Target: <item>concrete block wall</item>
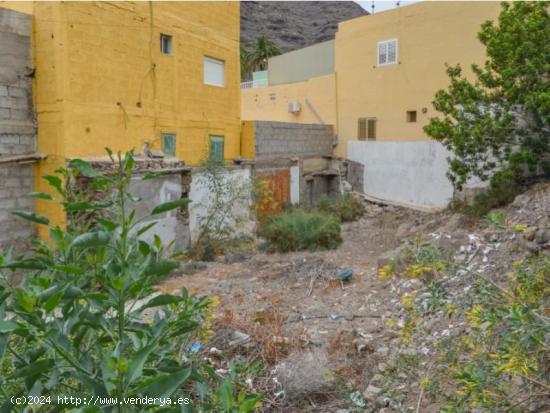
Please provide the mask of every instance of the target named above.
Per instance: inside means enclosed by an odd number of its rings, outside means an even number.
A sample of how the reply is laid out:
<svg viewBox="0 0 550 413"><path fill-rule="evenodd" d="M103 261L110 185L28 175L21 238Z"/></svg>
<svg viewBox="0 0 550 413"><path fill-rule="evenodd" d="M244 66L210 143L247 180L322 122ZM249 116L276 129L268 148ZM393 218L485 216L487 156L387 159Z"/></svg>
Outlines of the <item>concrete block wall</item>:
<svg viewBox="0 0 550 413"><path fill-rule="evenodd" d="M33 210L33 199L26 195L34 190L34 165L30 163L1 162L14 156L34 153L36 148L36 129L32 101L31 16L0 7L0 151L0 248L11 246L20 251L36 233L34 225L11 214L12 210Z"/></svg>
<svg viewBox="0 0 550 413"><path fill-rule="evenodd" d="M282 122L255 121L255 150L257 159L261 159L282 157L327 156L332 155L334 138L333 125L302 124Z"/></svg>

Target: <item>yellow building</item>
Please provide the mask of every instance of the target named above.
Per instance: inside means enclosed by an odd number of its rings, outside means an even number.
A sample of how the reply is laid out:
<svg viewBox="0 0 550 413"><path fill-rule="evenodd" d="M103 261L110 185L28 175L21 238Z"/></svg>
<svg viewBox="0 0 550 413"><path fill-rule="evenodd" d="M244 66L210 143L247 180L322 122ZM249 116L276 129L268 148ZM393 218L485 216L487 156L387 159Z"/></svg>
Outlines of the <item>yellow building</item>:
<svg viewBox="0 0 550 413"><path fill-rule="evenodd" d="M339 26L335 43L335 68L337 76L338 103L337 107L338 153L343 156L347 156L347 141L361 139L390 140L425 140L429 139L422 129L430 118L437 115L432 105L436 91L448 87L449 80L444 66L460 63L468 72L472 63L484 63L485 49L476 37L482 23L487 20L494 20L499 14L500 6L499 2L431 2L427 1L343 22Z"/></svg>
<svg viewBox="0 0 550 413"><path fill-rule="evenodd" d="M161 150L168 156L174 156L190 164L195 164L211 155L229 160L240 155L240 123L239 4L235 2L39 2L31 3L5 2L0 5L33 14L33 55L35 71L34 97L38 126L38 151L47 154L48 158L37 166L36 191L49 190L40 177L51 172L71 158L103 156L105 146L115 151L125 151L134 148L140 153L146 143L152 150ZM38 201L37 211L54 217L54 222L64 223L63 211Z"/></svg>
<svg viewBox="0 0 550 413"><path fill-rule="evenodd" d="M429 118L437 115L432 105L436 91L449 85L445 65L462 64L468 74L471 63L484 63L484 48L477 38L482 22L496 19L500 10L499 2L437 2L427 1L341 22L334 43L334 87L327 84L330 74L297 82L247 90L242 93L242 118L305 123L320 123L310 111L306 101L314 101L314 107L322 108L326 123L334 123L338 138L337 155L348 157L348 142L355 140L400 141L417 141L429 139L422 130ZM301 103L301 113L289 114L288 104L291 100ZM312 53L303 53L311 66ZM293 70L297 65L287 65L286 70ZM274 95L280 99L273 100Z"/></svg>

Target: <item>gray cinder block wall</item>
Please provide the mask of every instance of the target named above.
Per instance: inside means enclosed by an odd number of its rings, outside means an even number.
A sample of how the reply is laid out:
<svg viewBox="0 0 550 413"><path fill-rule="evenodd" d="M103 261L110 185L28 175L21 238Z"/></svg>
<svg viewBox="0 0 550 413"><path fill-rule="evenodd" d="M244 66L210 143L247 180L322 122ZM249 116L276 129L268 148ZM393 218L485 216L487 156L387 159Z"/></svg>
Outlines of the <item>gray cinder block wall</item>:
<svg viewBox="0 0 550 413"><path fill-rule="evenodd" d="M256 159L276 158L287 156L297 157L328 156L332 155L333 151L334 133L332 125L303 124L281 122L259 121L255 121L255 141Z"/></svg>
<svg viewBox="0 0 550 413"><path fill-rule="evenodd" d="M34 153L36 149L36 125L32 102L32 75L31 38L31 16L0 7L0 248L12 246L19 250L26 245L35 232L34 224L13 216L11 212L17 209L29 210L33 208L34 200L26 195L34 189L34 163L23 160L20 156Z"/></svg>

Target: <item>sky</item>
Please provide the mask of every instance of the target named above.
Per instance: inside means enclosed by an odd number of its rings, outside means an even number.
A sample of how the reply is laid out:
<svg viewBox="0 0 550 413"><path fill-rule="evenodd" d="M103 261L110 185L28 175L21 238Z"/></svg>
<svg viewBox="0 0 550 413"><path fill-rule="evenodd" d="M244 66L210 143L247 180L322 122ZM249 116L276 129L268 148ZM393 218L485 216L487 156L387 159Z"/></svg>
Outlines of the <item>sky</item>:
<svg viewBox="0 0 550 413"><path fill-rule="evenodd" d="M374 11L375 13L391 9L397 7L398 2L400 7L414 3L418 2L416 1L374 1L375 8ZM372 1L357 1L357 3L361 5L364 9L370 12L372 11Z"/></svg>

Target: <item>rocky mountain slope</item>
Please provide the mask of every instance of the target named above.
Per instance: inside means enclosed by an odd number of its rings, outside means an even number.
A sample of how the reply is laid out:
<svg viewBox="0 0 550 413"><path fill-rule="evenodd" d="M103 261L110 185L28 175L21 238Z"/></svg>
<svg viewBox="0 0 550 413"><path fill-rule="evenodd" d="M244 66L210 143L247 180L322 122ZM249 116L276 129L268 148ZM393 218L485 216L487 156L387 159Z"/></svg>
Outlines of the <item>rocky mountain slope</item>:
<svg viewBox="0 0 550 413"><path fill-rule="evenodd" d="M264 2L250 1L243 1L240 6L241 14L241 44L246 47L255 41L258 36L265 35L273 41L283 52L287 52L320 42L333 39L336 31L338 22L369 14L363 8L353 1L268 1Z"/></svg>

